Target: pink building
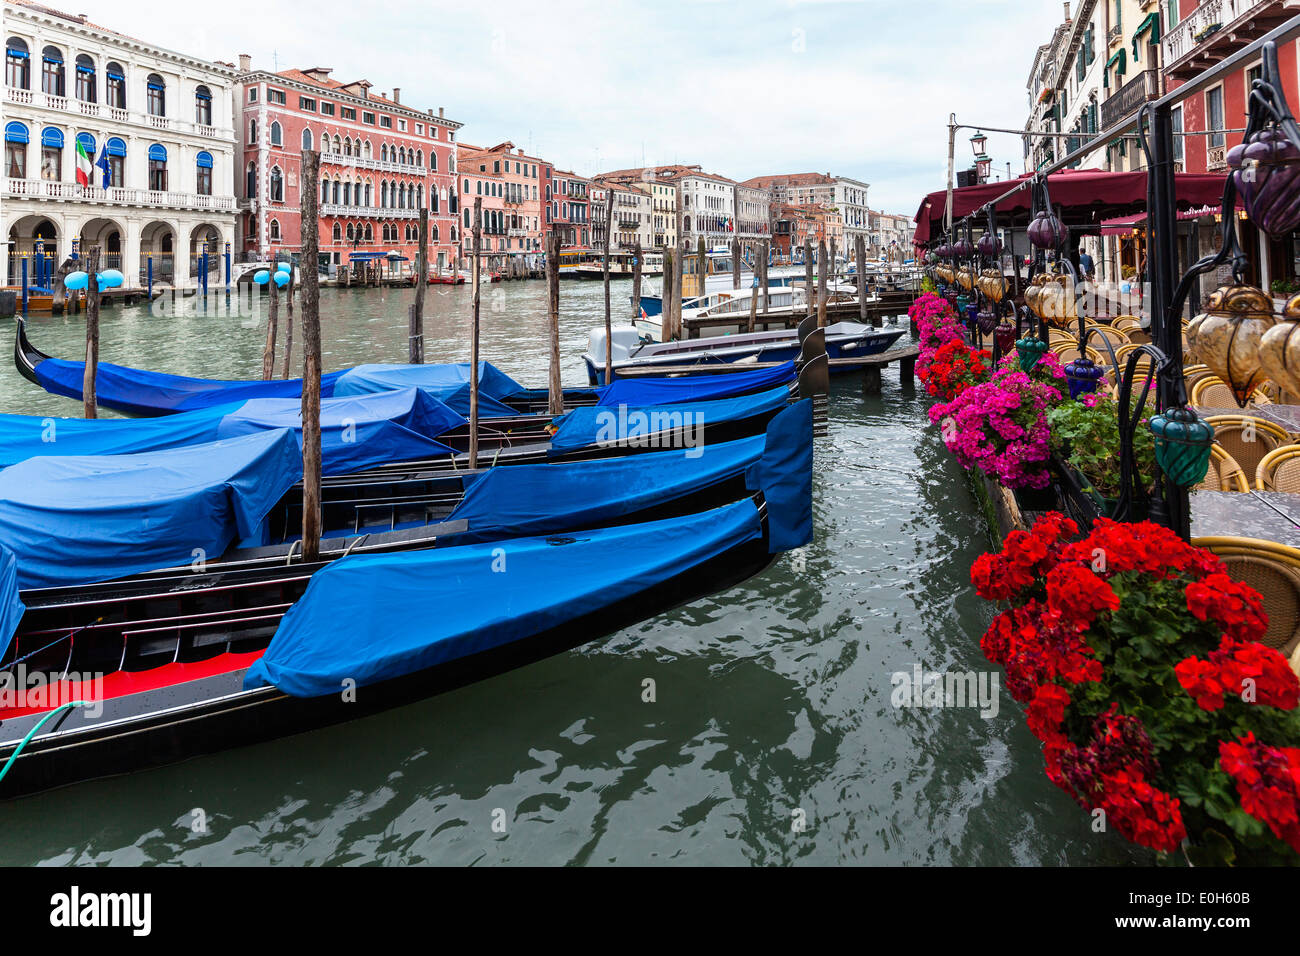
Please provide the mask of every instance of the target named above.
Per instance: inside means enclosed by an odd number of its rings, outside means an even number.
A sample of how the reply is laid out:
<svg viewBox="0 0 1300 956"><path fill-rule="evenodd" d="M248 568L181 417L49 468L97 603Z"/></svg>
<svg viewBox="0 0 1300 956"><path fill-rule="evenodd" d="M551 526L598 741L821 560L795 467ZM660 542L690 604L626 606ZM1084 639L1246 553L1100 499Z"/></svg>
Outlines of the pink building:
<svg viewBox="0 0 1300 956"><path fill-rule="evenodd" d="M553 170L547 186L547 197L550 207L550 216L548 227L559 233L561 248L587 249L591 247L589 204L590 180L569 171Z"/></svg>
<svg viewBox="0 0 1300 956"><path fill-rule="evenodd" d="M445 118L443 110L422 112L401 103L399 88L389 95L372 93L368 80L342 83L330 78L330 69L317 67L275 73L252 70L249 58L241 55L236 130L242 163L236 186L240 202L240 247L247 258L265 259L278 252L295 254L301 251L300 151L309 148L321 151L319 241L322 269L346 266L353 257L364 259L396 251L394 261L404 272L413 269L418 252L418 221L421 208L429 208L429 253L431 269L452 269L459 244L459 209L456 185L455 133L462 124Z"/></svg>
<svg viewBox="0 0 1300 956"><path fill-rule="evenodd" d="M460 269L471 268L473 248L471 229L473 223L472 216L475 201L481 199L482 224L480 250L482 267L485 271L496 272L502 271L508 258L507 242L510 238L508 224L510 210L507 204L507 180L501 169L501 154L461 142L458 146L458 172L462 206L461 218Z"/></svg>

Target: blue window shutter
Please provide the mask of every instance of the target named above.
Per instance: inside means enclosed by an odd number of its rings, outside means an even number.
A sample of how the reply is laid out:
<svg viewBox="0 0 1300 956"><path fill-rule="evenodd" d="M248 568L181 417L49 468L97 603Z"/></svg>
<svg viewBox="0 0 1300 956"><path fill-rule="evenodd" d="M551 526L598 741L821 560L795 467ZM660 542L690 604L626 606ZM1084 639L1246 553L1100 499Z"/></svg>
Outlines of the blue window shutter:
<svg viewBox="0 0 1300 956"><path fill-rule="evenodd" d="M27 127L22 123L14 121L6 124L5 129L5 142L29 143L29 135Z"/></svg>

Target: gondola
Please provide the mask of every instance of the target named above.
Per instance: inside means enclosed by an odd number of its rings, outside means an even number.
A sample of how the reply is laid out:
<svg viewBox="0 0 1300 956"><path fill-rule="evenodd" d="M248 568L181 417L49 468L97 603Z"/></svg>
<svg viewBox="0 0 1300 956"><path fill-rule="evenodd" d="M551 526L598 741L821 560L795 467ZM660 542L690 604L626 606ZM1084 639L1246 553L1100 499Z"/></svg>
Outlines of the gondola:
<svg viewBox="0 0 1300 956"><path fill-rule="evenodd" d="M261 398L301 398L301 379L271 380L209 380L156 372L101 362L97 368L97 404L131 416L150 417L187 412ZM569 388L562 390L565 410L598 404L666 404L745 395L796 380L795 364L789 363L776 368L744 370L727 377L714 376L704 380L679 377L616 382L611 388ZM469 365L465 364L419 365L365 365L323 374L321 385L322 398L354 396L415 387L426 390L462 415L469 416ZM479 419L486 430L500 432L517 431L544 426L548 404L548 390L526 388L487 362L479 362ZM17 317L14 356L16 368L26 379L52 393L81 401L85 362L51 358L30 343L22 317Z"/></svg>
<svg viewBox="0 0 1300 956"><path fill-rule="evenodd" d="M478 482L497 482L471 508L426 513L405 526L328 539L320 562L293 562L294 544L235 549L211 566L137 574L112 583L23 591L27 609L3 666L21 687L23 670L55 679L45 700L0 708L0 762L24 747L0 786L2 798L305 730L408 702L537 660L736 583L762 570L776 553L804 544L811 534L811 410L807 401L781 414L759 456L734 448L736 465L666 501L648 492L600 505L575 484L566 507L501 515L524 492L542 492L553 501L569 483L561 467L496 469ZM662 467L662 455L598 463L628 481L652 462ZM336 677L358 689L353 697L332 693ZM98 685L72 679L95 672L106 675ZM90 696L92 706L59 706ZM484 485L472 483L463 505Z"/></svg>

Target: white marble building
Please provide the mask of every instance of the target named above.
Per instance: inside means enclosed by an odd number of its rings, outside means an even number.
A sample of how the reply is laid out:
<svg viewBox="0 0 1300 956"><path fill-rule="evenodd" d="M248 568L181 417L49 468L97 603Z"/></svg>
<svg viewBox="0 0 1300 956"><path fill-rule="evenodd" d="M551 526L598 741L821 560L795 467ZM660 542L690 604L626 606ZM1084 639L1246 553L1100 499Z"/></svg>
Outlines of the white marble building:
<svg viewBox="0 0 1300 956"><path fill-rule="evenodd" d="M142 285L151 259L155 282L191 286L196 283L198 253L209 251L214 282L221 258L235 234L233 95L235 68L166 50L89 23L82 15L67 14L21 0L4 0L1 26L5 44L5 72L2 110L6 154L0 185L0 275L11 286L19 280L21 260L40 248L55 266L74 252L98 245L106 266L122 269L128 287ZM92 160L89 186L78 182L78 141Z"/></svg>

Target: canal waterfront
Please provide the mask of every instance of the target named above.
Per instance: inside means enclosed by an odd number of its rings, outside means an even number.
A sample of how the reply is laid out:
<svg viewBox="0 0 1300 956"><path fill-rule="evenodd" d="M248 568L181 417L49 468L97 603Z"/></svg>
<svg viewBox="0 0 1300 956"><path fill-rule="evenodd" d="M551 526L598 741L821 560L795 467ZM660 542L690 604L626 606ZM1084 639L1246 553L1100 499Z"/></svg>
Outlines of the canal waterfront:
<svg viewBox="0 0 1300 956"><path fill-rule="evenodd" d="M829 435L818 442L814 488L816 542L744 584L535 665L405 708L305 735L1 804L0 864L508 863L879 864L1105 864L1154 860L1114 835L1091 833L1090 819L1044 777L1040 748L1004 688L990 720L974 709L907 709L891 706L893 673L927 670L1002 673L983 659L978 641L994 610L970 590L968 568L990 542L961 469L926 425L924 394L903 395L889 372L883 397L864 398L854 377L833 384ZM104 312L102 360L203 377L254 377L259 373L265 326L236 318L157 318L142 307ZM324 290L321 303L324 367L405 360L407 290ZM482 356L527 385L545 385L545 284L537 281L484 286ZM463 362L468 356L469 288L429 288L426 359ZM564 382L585 384L581 361L588 330L603 316L600 284L565 283L561 291ZM0 376L0 411L78 415L79 404L45 394L21 378L8 361ZM31 320L32 343L59 358L82 355L83 322L74 316ZM611 296L620 312L631 285L623 280ZM642 700L645 680L654 681L654 703Z"/></svg>

